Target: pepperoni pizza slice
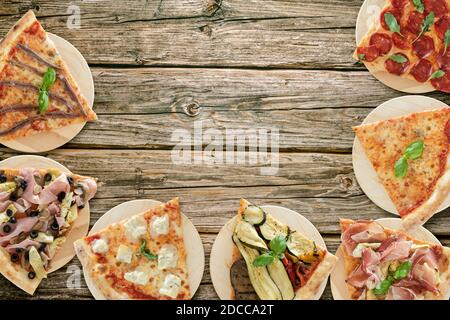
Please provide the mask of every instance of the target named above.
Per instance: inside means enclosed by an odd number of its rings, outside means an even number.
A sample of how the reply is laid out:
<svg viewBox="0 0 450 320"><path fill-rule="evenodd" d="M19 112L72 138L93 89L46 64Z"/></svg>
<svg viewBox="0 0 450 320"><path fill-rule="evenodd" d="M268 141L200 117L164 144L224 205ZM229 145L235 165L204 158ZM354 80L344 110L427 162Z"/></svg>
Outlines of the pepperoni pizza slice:
<svg viewBox="0 0 450 320"><path fill-rule="evenodd" d="M10 140L19 137L28 136L77 123L96 120L96 115L88 104L58 51L35 16L32 11L28 11L12 28L6 36L0 43L0 140Z"/></svg>
<svg viewBox="0 0 450 320"><path fill-rule="evenodd" d="M411 79L421 83L428 83L438 90L445 92L450 92L450 40L450 0L387 0L379 18L379 22L364 36L354 53L354 58L365 63L374 71L385 71L398 76Z"/></svg>
<svg viewBox="0 0 450 320"><path fill-rule="evenodd" d="M401 231L386 228L375 221L355 221L343 218L340 222L342 234L341 238L342 244L340 250L344 258L346 282L350 299L365 300L427 300L448 299L450 284L450 272L449 268L450 254L450 248L416 239Z"/></svg>
<svg viewBox="0 0 450 320"><path fill-rule="evenodd" d="M450 129L450 108L446 108L415 113L404 116L362 125L353 128L366 154L391 200L395 205L402 219L403 224L406 229L411 229L421 225L431 218L449 194L450 188L450 162L449 151Z"/></svg>
<svg viewBox="0 0 450 320"><path fill-rule="evenodd" d="M106 228L74 243L77 255L83 265L84 271L88 273L93 282L105 299L155 300L190 299L190 291L183 234L182 218L177 197L167 203L119 222L112 224Z"/></svg>

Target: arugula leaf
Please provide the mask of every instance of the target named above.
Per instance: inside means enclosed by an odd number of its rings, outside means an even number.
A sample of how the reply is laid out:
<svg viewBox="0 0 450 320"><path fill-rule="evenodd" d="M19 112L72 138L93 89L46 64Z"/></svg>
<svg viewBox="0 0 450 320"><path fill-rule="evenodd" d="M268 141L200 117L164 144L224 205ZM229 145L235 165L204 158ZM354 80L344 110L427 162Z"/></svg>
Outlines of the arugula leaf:
<svg viewBox="0 0 450 320"><path fill-rule="evenodd" d="M422 156L424 148L424 141L422 140L418 140L413 142L409 145L407 147L405 150L404 155L407 159L411 159L414 160L419 158Z"/></svg>
<svg viewBox="0 0 450 320"><path fill-rule="evenodd" d="M404 155L395 162L395 168L394 166L395 172L395 177L398 178L403 178L406 176L408 168L408 164L407 159Z"/></svg>
<svg viewBox="0 0 450 320"><path fill-rule="evenodd" d="M409 261L405 261L396 269L393 275L394 280L398 280L403 279L407 277L412 267L412 263Z"/></svg>
<svg viewBox="0 0 450 320"><path fill-rule="evenodd" d="M445 55L447 49L449 44L450 44L450 29L446 31L444 37L444 47L445 45L443 53Z"/></svg>
<svg viewBox="0 0 450 320"><path fill-rule="evenodd" d="M281 235L278 235L270 241L269 246L269 247L273 253L274 256L278 256L284 253L286 249L287 244L286 239L285 237Z"/></svg>
<svg viewBox="0 0 450 320"><path fill-rule="evenodd" d="M445 72L441 70L439 70L435 71L430 77L430 81L432 79L440 78L444 76L445 74Z"/></svg>
<svg viewBox="0 0 450 320"><path fill-rule="evenodd" d="M254 259L253 264L256 267L262 267L266 266L270 264L274 261L275 258L272 252L268 252L261 254L261 255Z"/></svg>
<svg viewBox="0 0 450 320"><path fill-rule="evenodd" d="M423 13L424 11L424 6L421 0L413 0L413 2L414 6L419 13Z"/></svg>
<svg viewBox="0 0 450 320"><path fill-rule="evenodd" d="M398 63L402 64L408 61L408 59L402 55L398 54L393 54L388 58Z"/></svg>
<svg viewBox="0 0 450 320"><path fill-rule="evenodd" d="M391 32L397 33L401 35L400 26L397 21L397 20L393 14L389 12L386 12L384 15L384 19Z"/></svg>
<svg viewBox="0 0 450 320"><path fill-rule="evenodd" d="M435 18L435 15L433 11L431 11L424 20L421 27L421 31L417 37L413 42L413 43L419 39L424 33L429 31L429 29L434 22Z"/></svg>

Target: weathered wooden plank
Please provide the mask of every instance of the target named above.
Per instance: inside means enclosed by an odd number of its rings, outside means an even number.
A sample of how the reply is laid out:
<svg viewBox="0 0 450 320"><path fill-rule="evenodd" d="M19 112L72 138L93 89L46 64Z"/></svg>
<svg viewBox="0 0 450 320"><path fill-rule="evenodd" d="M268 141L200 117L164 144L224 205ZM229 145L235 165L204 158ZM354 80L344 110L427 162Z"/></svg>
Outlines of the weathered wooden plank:
<svg viewBox="0 0 450 320"><path fill-rule="evenodd" d="M175 196L179 196L184 210L201 232L218 232L223 224L236 214L239 198L244 197L261 204L269 204L283 206L297 211L312 221L321 232L339 234L338 218L366 219L388 217L393 217L376 206L360 190L353 174L350 155L302 153L280 153L280 165L278 173L274 176L262 176L259 165L236 165L218 164L211 166L200 164L179 165L172 163L170 151L75 150L55 150L47 155L66 165L75 172L95 176L102 183L96 196L92 201L92 221L96 221L103 213L122 202L140 198L148 198L166 201ZM437 235L449 235L450 209L435 216L426 226ZM4 152L0 154L2 158L9 157L12 153Z"/></svg>
<svg viewBox="0 0 450 320"><path fill-rule="evenodd" d="M354 49L354 25L361 1L262 1L214 0L182 1L186 5L186 9L176 1L128 1L118 2L106 1L100 5L96 2L79 3L81 14L81 29L68 29L67 23L70 13L66 12L71 1L54 2L50 1L27 1L11 4L0 10L0 15L4 15L0 30L0 34L4 34L20 15L29 8L35 8L47 30L62 36L74 44L86 57L88 62L98 64L132 64L162 66L178 65L203 66L302 68L348 68L361 69L361 66L355 66L351 54Z"/></svg>
<svg viewBox="0 0 450 320"><path fill-rule="evenodd" d="M0 286L3 290L0 291L0 299L93 299L81 274L81 265L76 257L69 264L57 271L49 275L48 279L44 280L36 292L32 297L17 288L4 278L0 276ZM205 251L205 270L201 285L195 295L194 299L218 299L211 281L209 269L209 259L212 246L216 236L215 234L201 234L202 239ZM324 236L328 250L333 253L336 251L340 243L339 237ZM321 299L332 299L329 283ZM450 239L443 239L442 242L445 245L450 245ZM80 279L78 284L75 279Z"/></svg>

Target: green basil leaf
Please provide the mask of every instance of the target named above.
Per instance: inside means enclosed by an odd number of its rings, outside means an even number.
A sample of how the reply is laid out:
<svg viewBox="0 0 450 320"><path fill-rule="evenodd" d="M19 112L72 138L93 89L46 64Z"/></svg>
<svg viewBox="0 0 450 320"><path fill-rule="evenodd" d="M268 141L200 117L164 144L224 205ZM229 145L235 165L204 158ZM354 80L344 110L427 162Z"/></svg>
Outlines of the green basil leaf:
<svg viewBox="0 0 450 320"><path fill-rule="evenodd" d="M56 71L52 68L49 67L45 73L43 77L43 81L41 89L44 90L48 91L49 88L53 85L56 80Z"/></svg>
<svg viewBox="0 0 450 320"><path fill-rule="evenodd" d="M396 269L393 275L394 280L398 280L406 278L408 276L412 266L412 263L409 261L405 261Z"/></svg>
<svg viewBox="0 0 450 320"><path fill-rule="evenodd" d="M271 252L267 252L262 254L256 258L254 259L253 264L256 267L263 267L268 265L273 262L274 258L273 254Z"/></svg>
<svg viewBox="0 0 450 320"><path fill-rule="evenodd" d="M407 147L405 150L404 155L407 159L411 159L414 160L419 158L422 156L424 148L424 141L422 140L418 140L413 142L409 145Z"/></svg>
<svg viewBox="0 0 450 320"><path fill-rule="evenodd" d="M387 11L384 15L384 19L391 32L397 33L401 35L400 28L400 27L395 17L392 13L388 12Z"/></svg>
<svg viewBox="0 0 450 320"><path fill-rule="evenodd" d="M141 254L145 252L146 248L146 246L147 244L145 239L142 239L140 247L139 253L141 253Z"/></svg>
<svg viewBox="0 0 450 320"><path fill-rule="evenodd" d="M424 11L424 6L421 0L413 0L413 2L414 6L419 13L423 13Z"/></svg>
<svg viewBox="0 0 450 320"><path fill-rule="evenodd" d="M358 59L361 61L365 60L365 54L360 53L362 54L358 54Z"/></svg>
<svg viewBox="0 0 450 320"><path fill-rule="evenodd" d="M373 289L373 293L376 295L385 295L388 291L392 283L389 278L385 280L383 280L377 287Z"/></svg>
<svg viewBox="0 0 450 320"><path fill-rule="evenodd" d="M277 256L285 252L287 244L286 239L285 237L281 235L278 235L270 241L269 245L270 251L271 249L273 253L276 257Z"/></svg>
<svg viewBox="0 0 450 320"><path fill-rule="evenodd" d="M46 112L48 108L49 105L49 101L48 92L44 90L40 90L39 94L38 99L39 112L42 114Z"/></svg>
<svg viewBox="0 0 450 320"><path fill-rule="evenodd" d="M450 44L450 29L445 32L444 41L445 48L444 46L444 51L443 53L445 54L449 44Z"/></svg>
<svg viewBox="0 0 450 320"><path fill-rule="evenodd" d="M445 72L441 70L439 70L435 71L430 77L430 81L432 79L440 78L444 76L445 74Z"/></svg>
<svg viewBox="0 0 450 320"><path fill-rule="evenodd" d="M398 178L403 178L406 176L408 168L408 164L407 159L405 156L400 157L395 163L395 177Z"/></svg>
<svg viewBox="0 0 450 320"><path fill-rule="evenodd" d="M389 57L389 59L390 59L398 63L402 64L408 61L408 59L402 55L398 54L394 54Z"/></svg>
<svg viewBox="0 0 450 320"><path fill-rule="evenodd" d="M158 256L153 254L148 250L145 250L143 253L144 256L150 260L154 260L158 258Z"/></svg>

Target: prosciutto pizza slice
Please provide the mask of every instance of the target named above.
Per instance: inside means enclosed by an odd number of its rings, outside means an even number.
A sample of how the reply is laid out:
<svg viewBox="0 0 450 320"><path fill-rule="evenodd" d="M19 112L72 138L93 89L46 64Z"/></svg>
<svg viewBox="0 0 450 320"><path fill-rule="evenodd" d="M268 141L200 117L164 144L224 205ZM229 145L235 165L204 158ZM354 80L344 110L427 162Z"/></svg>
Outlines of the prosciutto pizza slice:
<svg viewBox="0 0 450 320"><path fill-rule="evenodd" d="M383 227L375 221L356 221L344 219L340 221L342 233L341 237L342 243L341 248L344 258L346 274L346 281L350 298L362 300L406 300L425 299L430 300L447 299L450 286L450 273L449 268L450 248L415 239L404 232Z"/></svg>
<svg viewBox="0 0 450 320"><path fill-rule="evenodd" d="M252 204L245 199L241 199L238 214L238 220L234 231L233 240L241 255L245 261L250 281L256 293L261 300L290 300L294 299L305 300L315 299L322 285L326 280L337 262L337 258L298 231L292 229L287 225L279 221L259 207Z"/></svg>
<svg viewBox="0 0 450 320"><path fill-rule="evenodd" d="M450 192L450 161L449 152L450 130L450 108L446 108L410 114L405 116L358 126L353 128L366 154L391 200L395 205L402 219L405 229L410 229L420 226L433 216Z"/></svg>
<svg viewBox="0 0 450 320"><path fill-rule="evenodd" d="M0 140L10 140L19 137L28 136L77 123L96 120L96 114L91 109L53 43L50 39L32 11L28 11L13 27L0 43Z"/></svg>
<svg viewBox="0 0 450 320"><path fill-rule="evenodd" d="M88 273L94 284L106 299L114 299L153 300L190 299L190 291L183 234L182 217L180 211L178 197L166 203L132 217L111 225L104 229L74 243L76 251L86 273Z"/></svg>
<svg viewBox="0 0 450 320"><path fill-rule="evenodd" d="M378 23L365 35L358 45L354 53L354 58L365 63L374 71L386 71L394 75L414 80L420 83L429 83L438 90L450 92L450 43L450 0L387 0L385 6L381 12Z"/></svg>
<svg viewBox="0 0 450 320"><path fill-rule="evenodd" d="M33 294L42 279L47 277L47 272L52 268L52 260L65 240L76 220L79 216L79 212L96 193L97 188L96 179L72 174L67 174L55 169L39 169L28 168L24 169L0 169L0 272L9 280L29 294Z"/></svg>

